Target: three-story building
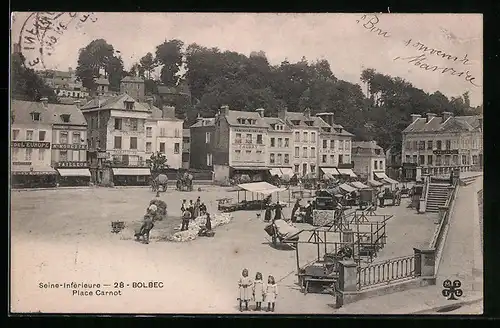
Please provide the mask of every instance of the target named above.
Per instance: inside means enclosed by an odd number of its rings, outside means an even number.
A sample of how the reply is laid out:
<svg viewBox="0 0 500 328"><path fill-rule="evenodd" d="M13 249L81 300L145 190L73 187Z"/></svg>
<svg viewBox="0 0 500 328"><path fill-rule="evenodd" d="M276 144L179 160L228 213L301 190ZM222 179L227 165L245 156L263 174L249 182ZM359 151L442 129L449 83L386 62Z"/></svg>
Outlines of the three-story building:
<svg viewBox="0 0 500 328"><path fill-rule="evenodd" d="M190 168L202 170L213 170L214 135L215 133L215 118L206 118L198 117L197 122L190 127L190 148L195 156L190 157Z"/></svg>
<svg viewBox="0 0 500 328"><path fill-rule="evenodd" d="M267 165L270 171L271 177L276 175L280 177L284 175L291 177L294 175L292 161L293 151L292 153L293 140L292 142L293 135L292 131L285 121L276 117L264 117L264 120L269 127L267 137Z"/></svg>

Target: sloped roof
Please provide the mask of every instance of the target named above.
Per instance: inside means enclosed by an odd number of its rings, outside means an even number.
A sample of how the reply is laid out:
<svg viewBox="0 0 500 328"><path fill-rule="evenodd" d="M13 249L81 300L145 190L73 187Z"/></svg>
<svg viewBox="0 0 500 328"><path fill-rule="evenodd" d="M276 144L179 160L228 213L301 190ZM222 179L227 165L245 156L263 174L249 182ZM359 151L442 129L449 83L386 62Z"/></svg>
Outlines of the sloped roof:
<svg viewBox="0 0 500 328"><path fill-rule="evenodd" d="M283 131L287 132L291 132L291 130L289 126L282 119L275 117L264 117L264 121L267 123L270 128L270 131L277 131L274 127L276 124L280 124L284 125L284 129ZM279 130L280 131L281 133L281 130Z"/></svg>
<svg viewBox="0 0 500 328"><path fill-rule="evenodd" d="M405 129L404 128L403 133L436 132L471 131L480 128L480 124L479 120L481 116L478 115L474 116L452 116L444 122L442 117L433 117L428 123L426 118L418 118Z"/></svg>
<svg viewBox="0 0 500 328"><path fill-rule="evenodd" d="M110 84L108 80L109 79L102 78L98 78L100 79L96 79L95 83L98 85L108 85Z"/></svg>
<svg viewBox="0 0 500 328"><path fill-rule="evenodd" d="M215 118L200 118L197 122L190 126L192 127L190 128L194 128L208 126L214 126L215 124Z"/></svg>
<svg viewBox="0 0 500 328"><path fill-rule="evenodd" d="M82 110L93 109L100 109L104 110L106 109L123 110L127 110L125 107L125 101L131 101L135 103L134 111L150 112L149 105L142 103L137 102L134 98L125 93L116 96L110 97L97 97L93 99L86 104L81 108Z"/></svg>
<svg viewBox="0 0 500 328"><path fill-rule="evenodd" d="M45 124L63 124L88 125L81 111L74 105L48 104L45 108L42 102L33 102L16 100L12 100L11 109L15 116L14 123L29 124L34 123L31 116L31 112L40 112L40 123ZM70 114L70 122L63 122L61 118L63 114Z"/></svg>
<svg viewBox="0 0 500 328"><path fill-rule="evenodd" d="M352 142L352 148L356 148L371 149L378 149L383 150L383 148L378 145L374 142L370 141L354 141L356 142Z"/></svg>
<svg viewBox="0 0 500 328"><path fill-rule="evenodd" d="M140 83L144 83L145 81L141 77L133 76L126 76L120 81L123 82L129 82Z"/></svg>
<svg viewBox="0 0 500 328"><path fill-rule="evenodd" d="M239 111L233 110L229 110L227 115L226 118L229 124L233 126L242 126L249 127L247 126L259 127L268 128L268 126L262 117L256 112ZM251 125L245 124L241 124L236 121L240 118L247 119L252 119L256 120L256 124Z"/></svg>

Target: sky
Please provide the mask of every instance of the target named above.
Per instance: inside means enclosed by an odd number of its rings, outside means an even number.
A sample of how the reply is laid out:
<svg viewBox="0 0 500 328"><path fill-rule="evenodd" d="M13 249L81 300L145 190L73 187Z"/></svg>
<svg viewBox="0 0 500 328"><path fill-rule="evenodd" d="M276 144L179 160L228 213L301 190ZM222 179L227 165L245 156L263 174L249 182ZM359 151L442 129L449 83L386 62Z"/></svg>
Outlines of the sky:
<svg viewBox="0 0 500 328"><path fill-rule="evenodd" d="M126 70L148 52L154 53L155 47L167 39L181 39L186 45L196 43L204 46L239 52L248 55L253 51L265 51L270 64L278 64L286 59L290 62L297 62L304 56L310 61L325 59L329 61L332 71L337 78L362 85L360 75L364 68L373 68L380 73L401 77L427 92L440 91L448 97L457 97L469 90L472 106L482 105L482 89L483 41L482 14L375 14L348 14L342 13L320 14L206 13L101 13L97 12L85 20L84 13L65 13L55 20L52 26L67 25L67 29L58 33L50 31L41 39L44 46L50 40L57 40L51 50L45 50L43 60L32 68L66 70L70 67L76 68L79 50L95 39L103 38L121 53ZM20 37L24 40L21 45L23 54L31 61L39 57L36 51L24 48L28 45L26 38L33 29L35 15L28 19L30 12L12 14L11 44L18 42ZM418 42L428 47L425 60L418 63L410 59L423 53L414 46ZM435 65L441 68L453 68L456 73L452 76L452 71L424 70ZM458 57L453 61L438 55L443 53ZM474 85L466 80L466 74L458 74L466 69ZM422 69L414 64L429 64ZM430 53L431 48L442 52Z"/></svg>

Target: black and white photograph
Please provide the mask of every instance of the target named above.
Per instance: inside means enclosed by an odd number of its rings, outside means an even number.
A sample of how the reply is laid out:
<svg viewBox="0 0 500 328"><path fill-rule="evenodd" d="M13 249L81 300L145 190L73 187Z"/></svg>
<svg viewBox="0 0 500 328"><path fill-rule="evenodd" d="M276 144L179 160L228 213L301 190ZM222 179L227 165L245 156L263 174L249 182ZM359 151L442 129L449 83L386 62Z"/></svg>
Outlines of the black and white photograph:
<svg viewBox="0 0 500 328"><path fill-rule="evenodd" d="M10 33L10 313L15 314L227 314L239 316L321 315L483 315L483 18L481 14L316 13L13 12Z"/></svg>

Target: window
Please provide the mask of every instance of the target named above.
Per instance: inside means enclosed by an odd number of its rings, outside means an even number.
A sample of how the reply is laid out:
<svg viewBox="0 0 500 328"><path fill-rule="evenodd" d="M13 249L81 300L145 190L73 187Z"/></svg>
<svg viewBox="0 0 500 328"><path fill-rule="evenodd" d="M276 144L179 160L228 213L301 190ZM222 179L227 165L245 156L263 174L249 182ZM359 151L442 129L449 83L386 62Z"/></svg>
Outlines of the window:
<svg viewBox="0 0 500 328"><path fill-rule="evenodd" d="M330 143L330 149L331 149L335 150L337 145L337 141L335 140L331 140Z"/></svg>
<svg viewBox="0 0 500 328"><path fill-rule="evenodd" d="M180 152L180 143L174 143L174 154L179 154Z"/></svg>
<svg viewBox="0 0 500 328"><path fill-rule="evenodd" d="M306 158L307 158L307 147L303 147L303 156L301 157Z"/></svg>
<svg viewBox="0 0 500 328"><path fill-rule="evenodd" d="M145 151L148 153L152 152L152 143L150 142L146 142L146 147Z"/></svg>
<svg viewBox="0 0 500 328"><path fill-rule="evenodd" d="M450 161L451 157L450 155L445 155L444 160L444 165L446 166L450 165Z"/></svg>
<svg viewBox="0 0 500 328"><path fill-rule="evenodd" d="M263 138L262 134L258 134L257 137L257 144L263 144Z"/></svg>
<svg viewBox="0 0 500 328"><path fill-rule="evenodd" d="M427 162L429 166L433 165L433 157L432 155L428 155L427 158Z"/></svg>
<svg viewBox="0 0 500 328"><path fill-rule="evenodd" d="M290 155L288 154L284 154L284 164L289 164L290 160L290 157L289 159Z"/></svg>
<svg viewBox="0 0 500 328"><path fill-rule="evenodd" d="M40 113L36 112L32 112L31 115L33 121L40 121Z"/></svg>
<svg viewBox="0 0 500 328"><path fill-rule="evenodd" d="M473 165L477 165L478 163L478 157L477 155L473 155L472 158L472 163Z"/></svg>
<svg viewBox="0 0 500 328"><path fill-rule="evenodd" d="M77 150L73 151L72 152L72 161L80 161L80 152Z"/></svg>
<svg viewBox="0 0 500 328"><path fill-rule="evenodd" d="M312 158L316 158L316 149L315 147L311 147L310 156Z"/></svg>
<svg viewBox="0 0 500 328"><path fill-rule="evenodd" d="M433 148L433 141L431 140L429 141L427 141L427 148L428 150L432 150Z"/></svg>
<svg viewBox="0 0 500 328"><path fill-rule="evenodd" d="M376 149L374 150L376 155L380 155L381 154L381 150L380 149Z"/></svg>
<svg viewBox="0 0 500 328"><path fill-rule="evenodd" d="M327 142L328 144L327 140L323 140L322 143L322 148L325 149L327 148Z"/></svg>
<svg viewBox="0 0 500 328"><path fill-rule="evenodd" d="M137 149L137 137L130 137L130 149Z"/></svg>
<svg viewBox="0 0 500 328"><path fill-rule="evenodd" d="M406 163L410 163L411 162L411 158L410 155L406 155L405 157L405 161Z"/></svg>
<svg viewBox="0 0 500 328"><path fill-rule="evenodd" d="M61 150L59 153L59 160L62 161L67 161L68 159L68 152L65 150Z"/></svg>
<svg viewBox="0 0 500 328"><path fill-rule="evenodd" d="M294 167L294 173L297 173L298 175L299 171L299 164L295 164Z"/></svg>
<svg viewBox="0 0 500 328"><path fill-rule="evenodd" d="M314 143L316 142L316 134L315 132L311 132L311 142Z"/></svg>
<svg viewBox="0 0 500 328"><path fill-rule="evenodd" d="M235 139L235 143L237 144L241 144L241 133L236 133Z"/></svg>
<svg viewBox="0 0 500 328"><path fill-rule="evenodd" d="M241 158L241 150L235 150L235 159L238 160Z"/></svg>
<svg viewBox="0 0 500 328"><path fill-rule="evenodd" d="M466 155L462 155L462 165L466 165L467 159Z"/></svg>
<svg viewBox="0 0 500 328"><path fill-rule="evenodd" d="M159 144L160 150L159 148L160 153L166 154L165 153L165 144L164 142L160 142L160 146Z"/></svg>
<svg viewBox="0 0 500 328"><path fill-rule="evenodd" d="M441 140L437 140L436 143L436 149L438 150L442 150L442 142Z"/></svg>
<svg viewBox="0 0 500 328"><path fill-rule="evenodd" d="M308 142L308 132L303 132L303 142Z"/></svg>
<svg viewBox="0 0 500 328"><path fill-rule="evenodd" d="M270 141L270 147L275 147L275 138L271 138Z"/></svg>
<svg viewBox="0 0 500 328"><path fill-rule="evenodd" d="M326 163L327 161L327 155L322 155L322 163Z"/></svg>
<svg viewBox="0 0 500 328"><path fill-rule="evenodd" d="M46 133L46 131L39 131L39 141L45 141Z"/></svg>
<svg viewBox="0 0 500 328"><path fill-rule="evenodd" d="M411 141L406 141L405 146L405 147L407 150L411 150Z"/></svg>
<svg viewBox="0 0 500 328"><path fill-rule="evenodd" d="M165 128L160 128L160 136L166 136L166 133Z"/></svg>
<svg viewBox="0 0 500 328"><path fill-rule="evenodd" d="M31 130L27 130L26 133L26 140L31 141L33 140L33 131Z"/></svg>
<svg viewBox="0 0 500 328"><path fill-rule="evenodd" d="M423 155L419 155L419 162L418 164L420 165L424 165L425 163L425 156Z"/></svg>
<svg viewBox="0 0 500 328"><path fill-rule="evenodd" d="M384 166L383 161L380 161L379 164L380 169L383 170L384 170Z"/></svg>
<svg viewBox="0 0 500 328"><path fill-rule="evenodd" d="M343 160L343 155L339 155L339 164L343 164L344 163Z"/></svg>
<svg viewBox="0 0 500 328"><path fill-rule="evenodd" d="M206 158L207 156L206 160L207 166L212 166L212 155L211 153L207 153Z"/></svg>
<svg viewBox="0 0 500 328"><path fill-rule="evenodd" d="M39 161L44 161L45 153L45 149L39 149L38 158Z"/></svg>
<svg viewBox="0 0 500 328"><path fill-rule="evenodd" d="M72 139L72 143L75 144L80 144L81 138L80 132L73 132Z"/></svg>
<svg viewBox="0 0 500 328"><path fill-rule="evenodd" d="M25 160L27 161L31 161L32 155L32 150L34 150L30 148L26 148L25 156Z"/></svg>
<svg viewBox="0 0 500 328"><path fill-rule="evenodd" d="M453 155L452 160L453 165L458 165L458 155Z"/></svg>
<svg viewBox="0 0 500 328"><path fill-rule="evenodd" d="M345 143L345 148L346 146L345 150L347 151L350 151L351 147L350 140L346 140Z"/></svg>
<svg viewBox="0 0 500 328"><path fill-rule="evenodd" d="M425 150L425 141L420 141L419 144L418 150Z"/></svg>
<svg viewBox="0 0 500 328"><path fill-rule="evenodd" d="M299 132L295 132L295 140L296 142L300 142L300 133Z"/></svg>
<svg viewBox="0 0 500 328"><path fill-rule="evenodd" d="M126 110L133 110L134 108L134 102L128 101L127 102L126 100L125 105Z"/></svg>
<svg viewBox="0 0 500 328"><path fill-rule="evenodd" d="M138 129L138 119L136 118L131 118L130 121L131 131L137 131Z"/></svg>
<svg viewBox="0 0 500 328"><path fill-rule="evenodd" d="M207 145L208 144L210 143L211 139L211 132L206 132L205 137Z"/></svg>
<svg viewBox="0 0 500 328"><path fill-rule="evenodd" d="M70 114L64 114L60 115L61 120L66 123L70 122Z"/></svg>
<svg viewBox="0 0 500 328"><path fill-rule="evenodd" d="M310 169L311 173L315 173L316 171L316 166L314 164L310 164Z"/></svg>
<svg viewBox="0 0 500 328"><path fill-rule="evenodd" d="M439 166L442 164L442 159L441 155L437 155L436 158L436 165Z"/></svg>
<svg viewBox="0 0 500 328"><path fill-rule="evenodd" d="M451 148L451 141L450 140L446 140L446 150L450 150Z"/></svg>
<svg viewBox="0 0 500 328"><path fill-rule="evenodd" d="M12 140L18 140L19 135L19 131L18 129L14 129L13 131L12 129Z"/></svg>
<svg viewBox="0 0 500 328"><path fill-rule="evenodd" d="M283 144L282 143L282 138L278 138L278 143L277 144L278 148L282 148Z"/></svg>
<svg viewBox="0 0 500 328"><path fill-rule="evenodd" d="M417 155L413 155L412 158L413 156L412 163L415 163L416 165L417 161Z"/></svg>
<svg viewBox="0 0 500 328"><path fill-rule="evenodd" d="M179 129L175 129L174 132L174 137L179 138L180 138L180 130Z"/></svg>
<svg viewBox="0 0 500 328"><path fill-rule="evenodd" d="M289 147L289 138L285 138L284 147L287 148Z"/></svg>
<svg viewBox="0 0 500 328"><path fill-rule="evenodd" d="M68 132L64 131L60 131L59 134L59 143L62 144L68 144Z"/></svg>
<svg viewBox="0 0 500 328"><path fill-rule="evenodd" d="M270 153L270 163L273 164L275 163L275 155L274 153Z"/></svg>
<svg viewBox="0 0 500 328"><path fill-rule="evenodd" d="M295 151L294 156L295 158L299 158L300 156L300 149L299 147L295 147Z"/></svg>
<svg viewBox="0 0 500 328"><path fill-rule="evenodd" d="M152 137L152 127L146 127L146 137Z"/></svg>
<svg viewBox="0 0 500 328"><path fill-rule="evenodd" d="M282 164L282 154L277 154L277 162L278 164Z"/></svg>
<svg viewBox="0 0 500 328"><path fill-rule="evenodd" d="M114 149L121 149L122 147L122 137L120 136L115 136L114 139Z"/></svg>
<svg viewBox="0 0 500 328"><path fill-rule="evenodd" d="M12 159L15 161L19 159L19 148L12 148Z"/></svg>
<svg viewBox="0 0 500 328"><path fill-rule="evenodd" d="M305 162L302 166L303 166L303 175L307 174L307 170L308 166Z"/></svg>
<svg viewBox="0 0 500 328"><path fill-rule="evenodd" d="M378 170L378 163L375 159L374 164L374 169L377 170Z"/></svg>
<svg viewBox="0 0 500 328"><path fill-rule="evenodd" d="M335 164L335 155L330 155L330 162L332 165Z"/></svg>
<svg viewBox="0 0 500 328"><path fill-rule="evenodd" d="M114 129L117 130L122 130L122 119L120 118L115 118L114 121Z"/></svg>
<svg viewBox="0 0 500 328"><path fill-rule="evenodd" d="M246 142L247 144L251 144L252 142L252 134L246 134Z"/></svg>

